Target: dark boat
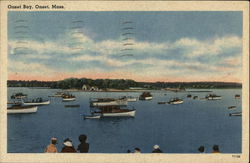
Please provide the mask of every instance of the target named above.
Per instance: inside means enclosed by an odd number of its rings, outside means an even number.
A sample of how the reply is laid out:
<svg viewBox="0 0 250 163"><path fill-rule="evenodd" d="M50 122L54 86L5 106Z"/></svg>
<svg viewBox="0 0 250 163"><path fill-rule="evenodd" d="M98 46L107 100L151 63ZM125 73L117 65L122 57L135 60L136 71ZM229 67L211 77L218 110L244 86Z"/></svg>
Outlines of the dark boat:
<svg viewBox="0 0 250 163"><path fill-rule="evenodd" d="M153 97L150 92L144 92L139 96L139 100L152 100L153 98Z"/></svg>
<svg viewBox="0 0 250 163"><path fill-rule="evenodd" d="M74 105L65 105L65 107L80 107L80 105L78 104Z"/></svg>
<svg viewBox="0 0 250 163"><path fill-rule="evenodd" d="M13 94L11 97L11 99L20 99L28 97L27 96L27 94L24 94L20 92L19 93Z"/></svg>
<svg viewBox="0 0 250 163"><path fill-rule="evenodd" d="M228 108L229 110L236 109L236 106L229 106Z"/></svg>
<svg viewBox="0 0 250 163"><path fill-rule="evenodd" d="M240 99L240 95L238 94L236 94L235 97L235 99Z"/></svg>
<svg viewBox="0 0 250 163"><path fill-rule="evenodd" d="M242 116L242 112L236 112L234 113L230 113L229 116Z"/></svg>

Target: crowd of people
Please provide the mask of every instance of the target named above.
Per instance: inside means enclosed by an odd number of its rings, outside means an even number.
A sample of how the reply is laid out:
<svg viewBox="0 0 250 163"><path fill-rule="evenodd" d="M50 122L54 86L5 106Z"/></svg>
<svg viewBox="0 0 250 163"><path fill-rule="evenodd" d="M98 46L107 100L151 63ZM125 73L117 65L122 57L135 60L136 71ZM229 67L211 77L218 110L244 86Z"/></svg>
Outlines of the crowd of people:
<svg viewBox="0 0 250 163"><path fill-rule="evenodd" d="M88 153L89 149L89 145L90 144L86 143L87 137L86 135L80 135L79 138L80 143L77 148L78 149L75 149L72 143L72 142L73 141L68 138L64 140L63 145L64 145L60 152L63 153L77 153L78 150L81 153ZM45 150L46 153L58 153L57 147L56 146L57 142L57 138L51 138L51 144L48 145Z"/></svg>
<svg viewBox="0 0 250 163"><path fill-rule="evenodd" d="M76 150L71 142L73 141L68 138L64 140L63 145L64 145L60 152L63 153L77 153L78 150L81 153L88 153L89 149L89 144L85 141L87 140L87 136L83 134L79 136L79 140L80 144L78 146ZM45 150L45 153L58 153L57 147L56 146L57 142L57 138L53 138L55 137L51 138L51 144L48 145ZM160 146L156 144L156 145L153 146L153 150L152 153L163 153L163 152L160 148ZM220 153L219 146L214 144L212 153ZM141 152L140 148L136 147L133 152L131 150L127 150L127 153L141 153ZM198 149L199 152L201 153L205 153L205 148L204 146L200 146Z"/></svg>

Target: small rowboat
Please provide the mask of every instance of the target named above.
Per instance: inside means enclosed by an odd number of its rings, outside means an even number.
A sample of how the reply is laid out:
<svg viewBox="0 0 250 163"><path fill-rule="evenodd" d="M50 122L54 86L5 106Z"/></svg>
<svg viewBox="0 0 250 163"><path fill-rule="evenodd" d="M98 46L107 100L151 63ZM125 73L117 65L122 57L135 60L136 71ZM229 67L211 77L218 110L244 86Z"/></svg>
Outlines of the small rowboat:
<svg viewBox="0 0 250 163"><path fill-rule="evenodd" d="M236 109L236 106L229 106L228 108L229 110Z"/></svg>
<svg viewBox="0 0 250 163"><path fill-rule="evenodd" d="M234 113L230 113L229 116L242 116L242 112L236 112Z"/></svg>
<svg viewBox="0 0 250 163"><path fill-rule="evenodd" d="M65 102L71 101L75 101L77 99L74 97L70 98L63 98L62 101Z"/></svg>
<svg viewBox="0 0 250 163"><path fill-rule="evenodd" d="M78 104L74 105L65 105L65 107L80 107L80 105Z"/></svg>
<svg viewBox="0 0 250 163"><path fill-rule="evenodd" d="M101 115L84 115L84 119L97 119L101 118Z"/></svg>
<svg viewBox="0 0 250 163"><path fill-rule="evenodd" d="M158 102L158 104L166 104L168 102Z"/></svg>
<svg viewBox="0 0 250 163"><path fill-rule="evenodd" d="M182 104L183 102L183 100L178 98L173 98L175 99L171 99L168 103L169 104L175 104L173 105L178 104Z"/></svg>
<svg viewBox="0 0 250 163"><path fill-rule="evenodd" d="M28 113L33 113L37 112L37 106L11 106L13 107L8 107L7 110L7 114L13 114Z"/></svg>

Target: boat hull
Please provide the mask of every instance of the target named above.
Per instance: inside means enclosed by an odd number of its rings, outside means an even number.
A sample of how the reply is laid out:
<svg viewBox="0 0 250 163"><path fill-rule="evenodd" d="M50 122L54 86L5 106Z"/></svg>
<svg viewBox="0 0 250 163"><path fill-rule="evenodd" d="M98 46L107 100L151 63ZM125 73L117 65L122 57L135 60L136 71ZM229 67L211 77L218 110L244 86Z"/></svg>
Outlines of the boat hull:
<svg viewBox="0 0 250 163"><path fill-rule="evenodd" d="M152 100L154 98L150 96L148 97L140 97L140 100Z"/></svg>
<svg viewBox="0 0 250 163"><path fill-rule="evenodd" d="M113 113L102 113L102 117L134 117L136 112L136 110L132 110L132 111L125 112Z"/></svg>
<svg viewBox="0 0 250 163"><path fill-rule="evenodd" d="M100 119L101 117L101 115L98 115L94 116L84 116L84 119Z"/></svg>
<svg viewBox="0 0 250 163"><path fill-rule="evenodd" d="M127 98L127 101L130 102L136 102L138 100L135 98Z"/></svg>
<svg viewBox="0 0 250 163"><path fill-rule="evenodd" d="M169 104L182 104L184 102L182 101L177 101L173 102L169 102Z"/></svg>
<svg viewBox="0 0 250 163"><path fill-rule="evenodd" d="M33 107L24 108L12 109L7 109L7 114L22 114L29 113L33 113L37 112L37 106L33 106Z"/></svg>
<svg viewBox="0 0 250 163"><path fill-rule="evenodd" d="M211 100L221 100L223 98L221 97L209 97L206 99Z"/></svg>
<svg viewBox="0 0 250 163"><path fill-rule="evenodd" d="M75 98L63 98L62 100L63 102L74 101L77 99Z"/></svg>
<svg viewBox="0 0 250 163"><path fill-rule="evenodd" d="M34 106L45 105L49 105L50 103L50 101L46 101L42 102L37 102L39 103L33 102L23 102L23 105L28 106Z"/></svg>
<svg viewBox="0 0 250 163"><path fill-rule="evenodd" d="M127 100L116 100L114 101L103 102L95 101L97 102L92 101L91 104L91 106L107 106L111 105L120 106L126 106L127 104Z"/></svg>

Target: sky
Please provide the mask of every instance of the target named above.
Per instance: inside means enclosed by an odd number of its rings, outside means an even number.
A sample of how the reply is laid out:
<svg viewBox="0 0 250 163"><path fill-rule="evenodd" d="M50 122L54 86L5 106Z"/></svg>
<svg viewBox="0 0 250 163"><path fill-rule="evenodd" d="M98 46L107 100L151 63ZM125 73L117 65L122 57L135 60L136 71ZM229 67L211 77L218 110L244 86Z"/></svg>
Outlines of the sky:
<svg viewBox="0 0 250 163"><path fill-rule="evenodd" d="M138 81L157 82L155 81L168 82L214 81L231 82L242 82L242 12L238 11L203 11L197 12L183 11L149 11L121 12L117 11L109 12L80 11L76 12L67 11L53 12L18 12L10 11L8 14L8 80L34 80L53 81L73 77L79 78L106 79L132 79Z"/></svg>

